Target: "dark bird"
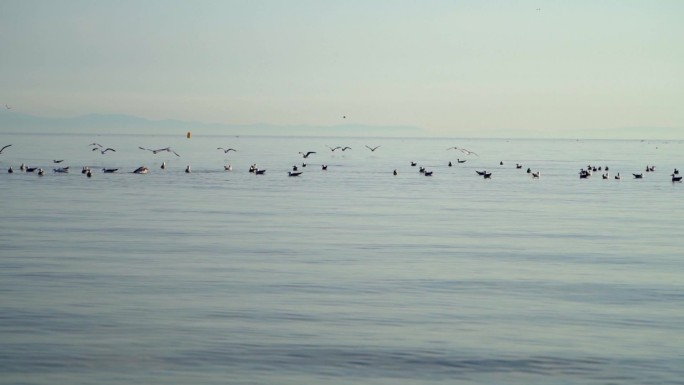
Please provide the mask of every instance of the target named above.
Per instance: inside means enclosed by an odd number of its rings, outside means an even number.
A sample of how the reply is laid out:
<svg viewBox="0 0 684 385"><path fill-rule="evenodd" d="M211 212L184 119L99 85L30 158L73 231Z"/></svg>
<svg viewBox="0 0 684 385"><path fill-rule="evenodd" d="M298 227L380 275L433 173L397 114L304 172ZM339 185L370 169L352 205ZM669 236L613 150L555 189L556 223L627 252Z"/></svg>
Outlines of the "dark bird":
<svg viewBox="0 0 684 385"><path fill-rule="evenodd" d="M266 170L267 169L255 169L254 173L256 174L254 175L261 175L265 174Z"/></svg>
<svg viewBox="0 0 684 385"><path fill-rule="evenodd" d="M343 151L350 150L353 148L346 146L340 149Z"/></svg>
<svg viewBox="0 0 684 385"><path fill-rule="evenodd" d="M476 173L481 176L485 175L487 172L485 171L477 171L476 169Z"/></svg>
<svg viewBox="0 0 684 385"><path fill-rule="evenodd" d="M165 169L166 167L166 163L164 162L163 161L160 167L161 169Z"/></svg>
<svg viewBox="0 0 684 385"><path fill-rule="evenodd" d="M620 180L621 178L620 174L618 173L617 173L614 178L617 180Z"/></svg>
<svg viewBox="0 0 684 385"><path fill-rule="evenodd" d="M107 148L105 149L100 151L102 155L103 154L104 154L109 151L116 152L116 150L112 148Z"/></svg>
<svg viewBox="0 0 684 385"><path fill-rule="evenodd" d="M464 163L468 160L463 160L457 159L457 162L460 163Z"/></svg>
<svg viewBox="0 0 684 385"><path fill-rule="evenodd" d="M380 147L382 146L371 147L367 145L365 147L372 151L373 152Z"/></svg>
<svg viewBox="0 0 684 385"><path fill-rule="evenodd" d="M118 170L118 168L103 168L103 172L106 173L116 173ZM89 169L88 171L90 171Z"/></svg>
<svg viewBox="0 0 684 385"><path fill-rule="evenodd" d="M14 172L11 166L10 166L8 170L6 171L11 174L12 173Z"/></svg>
<svg viewBox="0 0 684 385"><path fill-rule="evenodd" d="M188 165L185 170L185 173L191 173L191 169L189 165Z"/></svg>
<svg viewBox="0 0 684 385"><path fill-rule="evenodd" d="M228 149L220 147L216 149L222 150L225 153L229 153L227 152L232 151L236 152L236 150L232 148L226 148Z"/></svg>
<svg viewBox="0 0 684 385"><path fill-rule="evenodd" d="M53 163L61 163L65 160L53 160Z"/></svg>
<svg viewBox="0 0 684 385"><path fill-rule="evenodd" d="M449 161L448 166L448 167L452 167L453 166L451 161Z"/></svg>
<svg viewBox="0 0 684 385"><path fill-rule="evenodd" d="M147 167L141 166L142 167L138 167L135 171L134 169L133 173L140 174L146 174L150 171L149 170Z"/></svg>
<svg viewBox="0 0 684 385"><path fill-rule="evenodd" d="M57 168L53 169L53 172L58 173L68 173L69 167L64 167L62 168Z"/></svg>
<svg viewBox="0 0 684 385"><path fill-rule="evenodd" d="M312 151L310 151L305 153L303 152L298 152L304 157L302 158L307 158L312 154L316 154L316 152Z"/></svg>
<svg viewBox="0 0 684 385"><path fill-rule="evenodd" d="M398 173L396 169L394 169L393 174L394 176L398 175Z"/></svg>
<svg viewBox="0 0 684 385"><path fill-rule="evenodd" d="M491 179L491 177L492 173L490 172L485 172L484 176L483 174L484 179Z"/></svg>
<svg viewBox="0 0 684 385"><path fill-rule="evenodd" d="M341 148L340 146L334 147L335 148L326 145L326 147L330 149L330 150L334 152L336 150Z"/></svg>
<svg viewBox="0 0 684 385"><path fill-rule="evenodd" d="M92 173L89 169L86 174L87 177L90 178L92 177Z"/></svg>
<svg viewBox="0 0 684 385"><path fill-rule="evenodd" d="M415 162L411 162L411 164L410 162L411 166L415 166L418 164Z"/></svg>
<svg viewBox="0 0 684 385"><path fill-rule="evenodd" d="M675 174L671 174L672 178L672 182L681 182L682 180L682 176L678 176Z"/></svg>
<svg viewBox="0 0 684 385"><path fill-rule="evenodd" d="M288 176L293 177L299 176L303 173L301 172L288 172Z"/></svg>
<svg viewBox="0 0 684 385"><path fill-rule="evenodd" d="M433 171L424 171L424 173L422 173L426 176L431 176L433 175Z"/></svg>
<svg viewBox="0 0 684 385"><path fill-rule="evenodd" d="M8 144L10 145L6 145L1 148L0 149L0 154L7 148L12 146L12 144Z"/></svg>
<svg viewBox="0 0 684 385"><path fill-rule="evenodd" d="M539 178L540 176L540 172L538 171L536 172L532 172L531 174L533 178Z"/></svg>
<svg viewBox="0 0 684 385"><path fill-rule="evenodd" d="M43 176L44 174L44 169L40 168L39 170L38 168L38 174L39 176Z"/></svg>
<svg viewBox="0 0 684 385"><path fill-rule="evenodd" d="M643 177L643 173L639 174L635 174L633 173L634 178L637 179L642 179Z"/></svg>
<svg viewBox="0 0 684 385"><path fill-rule="evenodd" d="M325 170L323 171L327 170L328 166L324 164L325 165L321 165L322 170Z"/></svg>

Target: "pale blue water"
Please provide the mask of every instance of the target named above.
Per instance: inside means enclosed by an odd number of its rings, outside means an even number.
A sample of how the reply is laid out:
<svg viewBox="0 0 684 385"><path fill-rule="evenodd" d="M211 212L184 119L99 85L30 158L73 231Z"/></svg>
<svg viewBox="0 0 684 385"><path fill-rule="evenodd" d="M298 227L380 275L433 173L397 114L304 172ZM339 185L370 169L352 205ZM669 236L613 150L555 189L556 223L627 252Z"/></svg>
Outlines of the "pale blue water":
<svg viewBox="0 0 684 385"><path fill-rule="evenodd" d="M0 134L0 145L12 143L0 156L0 384L19 384L669 384L684 384L684 263L681 236L684 231L683 184L669 181L673 168L684 168L684 142L431 139L283 138L196 136L38 135ZM578 171L589 164L611 167L611 179L579 180ZM303 163L298 151L315 151L299 179L286 177L291 165ZM45 177L18 172L21 162L47 169ZM171 147L182 156L144 152L136 147ZM91 152L87 145L94 141L117 149L116 153ZM54 174L52 159L64 159L72 173ZM538 180L513 166L517 162L542 172ZM630 174L643 171L646 165L656 165L656 171L637 181ZM411 160L434 171L432 178L420 175ZM252 162L268 171L260 177L246 171ZM454 145L477 152L479 157L445 149ZM129 173L141 164L151 168L148 176ZM331 153L325 146L352 146L352 151ZM91 180L79 172L82 165L94 166ZM494 172L491 181L475 175L481 168ZM120 167L119 174L102 174L101 167ZM226 155L215 149L227 145L239 150ZM371 153L363 145L383 145ZM233 164L233 172L223 172L224 164ZM12 164L15 174L4 172ZM618 171L624 179L612 180Z"/></svg>

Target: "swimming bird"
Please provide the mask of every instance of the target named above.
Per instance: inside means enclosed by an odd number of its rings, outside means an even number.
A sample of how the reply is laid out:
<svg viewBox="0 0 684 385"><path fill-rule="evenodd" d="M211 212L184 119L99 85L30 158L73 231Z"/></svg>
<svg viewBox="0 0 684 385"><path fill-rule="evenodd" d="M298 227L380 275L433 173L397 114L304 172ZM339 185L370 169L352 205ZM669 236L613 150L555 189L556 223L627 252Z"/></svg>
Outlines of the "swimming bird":
<svg viewBox="0 0 684 385"><path fill-rule="evenodd" d="M621 179L621 177L619 173L617 173L614 177L614 179L619 180Z"/></svg>
<svg viewBox="0 0 684 385"><path fill-rule="evenodd" d="M288 176L293 177L299 176L303 173L301 172L288 172Z"/></svg>
<svg viewBox="0 0 684 385"><path fill-rule="evenodd" d="M643 173L639 174L635 174L633 173L634 178L637 179L642 179L643 177Z"/></svg>
<svg viewBox="0 0 684 385"><path fill-rule="evenodd" d="M57 168L53 169L53 172L58 173L68 173L69 167L63 167L61 168Z"/></svg>
<svg viewBox="0 0 684 385"><path fill-rule="evenodd" d="M224 165L224 170L227 171L231 171L232 169L232 165Z"/></svg>
<svg viewBox="0 0 684 385"><path fill-rule="evenodd" d="M296 165L293 165L292 170L293 171L298 171L298 169Z"/></svg>
<svg viewBox="0 0 684 385"><path fill-rule="evenodd" d="M608 173L604 173L603 175L602 173L602 179L609 179L609 175Z"/></svg>
<svg viewBox="0 0 684 385"><path fill-rule="evenodd" d="M490 179L492 174L491 172L485 172L483 175L484 179Z"/></svg>
<svg viewBox="0 0 684 385"><path fill-rule="evenodd" d="M116 173L118 170L118 168L103 168L103 173ZM89 169L88 171L90 171Z"/></svg>
<svg viewBox="0 0 684 385"><path fill-rule="evenodd" d="M150 171L149 170L147 167L141 166L142 167L138 167L135 171L134 169L133 173L140 174L146 174Z"/></svg>
<svg viewBox="0 0 684 385"><path fill-rule="evenodd" d="M82 174L85 174L90 171L90 168L86 166L85 166L83 167L82 168Z"/></svg>
<svg viewBox="0 0 684 385"><path fill-rule="evenodd" d="M516 169L521 169L522 167L522 165L520 164L516 164Z"/></svg>
<svg viewBox="0 0 684 385"><path fill-rule="evenodd" d="M372 151L373 152L380 147L382 146L371 147L367 145L365 147Z"/></svg>
<svg viewBox="0 0 684 385"><path fill-rule="evenodd" d="M327 170L328 166L324 164L322 165L321 166L322 170L325 171Z"/></svg>
<svg viewBox="0 0 684 385"><path fill-rule="evenodd" d="M59 164L57 163L61 163L65 160L61 159L63 160L53 160L53 163Z"/></svg>
<svg viewBox="0 0 684 385"><path fill-rule="evenodd" d="M468 160L463 160L457 159L457 163L461 164L459 163L464 163Z"/></svg>
<svg viewBox="0 0 684 385"><path fill-rule="evenodd" d="M227 152L232 151L236 152L236 150L232 148L226 148L228 149L220 147L216 149L223 150L224 153L229 153Z"/></svg>
<svg viewBox="0 0 684 385"><path fill-rule="evenodd" d="M165 169L166 167L166 165L165 161L163 162L162 163L160 167L161 169Z"/></svg>
<svg viewBox="0 0 684 385"><path fill-rule="evenodd" d="M449 160L448 167L452 167L452 162L450 161Z"/></svg>
<svg viewBox="0 0 684 385"><path fill-rule="evenodd" d="M190 173L191 171L190 165L188 165L185 170L185 173Z"/></svg>
<svg viewBox="0 0 684 385"><path fill-rule="evenodd" d="M265 174L266 170L267 169L260 170L262 169L257 169L254 171L255 175L261 175Z"/></svg>
<svg viewBox="0 0 684 385"><path fill-rule="evenodd" d="M679 171L676 167L673 172L676 176L677 175L679 174Z"/></svg>
<svg viewBox="0 0 684 385"><path fill-rule="evenodd" d="M86 174L87 177L90 178L92 177L92 173L89 169Z"/></svg>
<svg viewBox="0 0 684 385"><path fill-rule="evenodd" d="M1 148L0 149L0 154L7 148L12 146L12 144L8 144L10 145L6 145Z"/></svg>
<svg viewBox="0 0 684 385"><path fill-rule="evenodd" d="M398 175L398 173L396 169L394 169L393 174L394 176Z"/></svg>
<svg viewBox="0 0 684 385"><path fill-rule="evenodd" d="M305 153L303 152L298 152L304 157L302 158L307 158L311 155L317 153L313 151L310 151Z"/></svg>
<svg viewBox="0 0 684 385"><path fill-rule="evenodd" d="M487 172L485 171L477 171L476 169L476 173L481 176L485 175Z"/></svg>
<svg viewBox="0 0 684 385"><path fill-rule="evenodd" d="M540 176L540 172L538 171L536 172L532 172L531 174L533 178L539 178Z"/></svg>
<svg viewBox="0 0 684 385"><path fill-rule="evenodd" d="M38 168L38 174L39 176L43 176L44 174L44 169L40 168L39 170Z"/></svg>
<svg viewBox="0 0 684 385"><path fill-rule="evenodd" d="M8 170L6 171L11 174L12 173L14 172L11 166L10 166Z"/></svg>
<svg viewBox="0 0 684 385"><path fill-rule="evenodd" d="M418 164L415 162L411 162L411 164L410 162L411 166L415 166Z"/></svg>
<svg viewBox="0 0 684 385"><path fill-rule="evenodd" d="M22 171L26 171L27 167L23 162L20 166L20 170Z"/></svg>
<svg viewBox="0 0 684 385"><path fill-rule="evenodd" d="M672 175L671 173L672 178L672 182L681 182L682 180L682 176L677 176L677 175L673 173Z"/></svg>
<svg viewBox="0 0 684 385"><path fill-rule="evenodd" d="M26 167L25 170L26 172L31 173L37 170L41 170L37 167Z"/></svg>
<svg viewBox="0 0 684 385"><path fill-rule="evenodd" d="M422 173L426 176L431 176L433 175L433 171L425 171Z"/></svg>

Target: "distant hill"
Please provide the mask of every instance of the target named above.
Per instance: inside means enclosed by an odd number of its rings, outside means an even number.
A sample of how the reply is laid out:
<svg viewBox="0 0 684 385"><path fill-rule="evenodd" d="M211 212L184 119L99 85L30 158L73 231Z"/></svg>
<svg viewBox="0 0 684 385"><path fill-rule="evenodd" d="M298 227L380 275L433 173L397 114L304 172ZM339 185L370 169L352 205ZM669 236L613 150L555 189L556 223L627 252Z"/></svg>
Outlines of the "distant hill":
<svg viewBox="0 0 684 385"><path fill-rule="evenodd" d="M127 134L174 134L180 131L190 131L195 133L231 135L284 136L353 136L414 137L427 135L422 128L409 126L385 126L357 125L351 124L328 126L256 124L248 125L232 125L172 120L151 120L134 116L119 114L91 114L67 118L53 118L36 116L9 111L3 111L0 115L0 131L7 133L61 133L84 134L116 133Z"/></svg>

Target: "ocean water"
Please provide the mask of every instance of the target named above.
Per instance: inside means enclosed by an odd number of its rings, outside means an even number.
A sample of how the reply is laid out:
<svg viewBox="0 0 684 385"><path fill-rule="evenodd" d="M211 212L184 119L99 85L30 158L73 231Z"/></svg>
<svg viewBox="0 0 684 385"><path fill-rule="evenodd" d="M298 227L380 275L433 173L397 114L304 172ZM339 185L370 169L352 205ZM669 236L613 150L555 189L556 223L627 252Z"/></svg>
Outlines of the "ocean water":
<svg viewBox="0 0 684 385"><path fill-rule="evenodd" d="M671 170L684 167L683 141L626 141L243 137L195 134L191 140L180 135L46 135L0 134L0 145L13 144L0 155L0 384L684 384L684 227L683 184L670 182ZM603 180L599 172L584 181L577 174L586 165L610 166L611 179ZM47 169L44 177L18 171L20 163ZM71 173L54 174L52 159L63 159ZM89 150L92 141L117 150L103 154ZM179 155L146 152L137 148L173 148ZM430 178L421 175L411 161L434 172ZM247 171L254 162L267 173L257 176ZM296 164L304 174L293 179L286 174ZM151 169L147 176L130 173L143 164ZM79 171L84 165L95 170L89 180ZM477 152L473 156L446 148L455 146ZM326 146L351 146L352 150L331 152ZM490 181L476 175L476 170L492 171ZM102 174L102 167L120 168L116 174ZM228 146L238 150L227 155L215 148ZM536 180L524 171L528 167L542 175ZM644 173L645 165L656 165L656 172ZM299 152L317 151L305 160ZM382 146L373 153L363 146ZM644 172L641 181L631 175Z"/></svg>

